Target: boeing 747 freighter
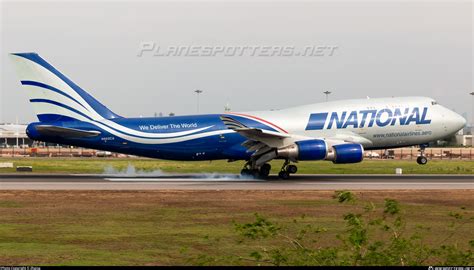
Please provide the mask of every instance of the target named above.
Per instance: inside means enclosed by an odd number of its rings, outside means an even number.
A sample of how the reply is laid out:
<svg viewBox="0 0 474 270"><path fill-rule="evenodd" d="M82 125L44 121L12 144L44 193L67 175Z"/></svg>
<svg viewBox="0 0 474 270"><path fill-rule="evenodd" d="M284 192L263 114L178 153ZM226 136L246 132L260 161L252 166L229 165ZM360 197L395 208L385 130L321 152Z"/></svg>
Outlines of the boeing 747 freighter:
<svg viewBox="0 0 474 270"><path fill-rule="evenodd" d="M278 177L286 179L298 170L295 164L300 161L325 160L337 163L357 163L363 160L364 150L392 148L419 145L421 154L417 159L418 164L426 164L428 160L423 153L426 143L451 136L466 125L464 118L427 97L400 97L346 100L320 103L272 111L243 112L148 118L128 118L120 116L110 110L35 53L14 53L11 57L16 67L22 85L28 94L39 121L28 125L27 134L33 140L102 150L160 159L195 161L226 159L230 161L245 160L241 174L265 178L269 175L271 167L268 162L274 159L285 160Z"/></svg>

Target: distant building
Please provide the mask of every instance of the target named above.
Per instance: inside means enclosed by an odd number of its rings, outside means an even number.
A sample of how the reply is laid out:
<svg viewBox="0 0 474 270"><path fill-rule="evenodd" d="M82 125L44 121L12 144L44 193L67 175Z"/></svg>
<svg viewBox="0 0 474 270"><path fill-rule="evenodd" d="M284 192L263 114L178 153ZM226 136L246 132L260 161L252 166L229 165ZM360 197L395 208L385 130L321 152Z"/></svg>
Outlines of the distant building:
<svg viewBox="0 0 474 270"><path fill-rule="evenodd" d="M5 148L5 147L33 145L33 141L27 137L26 133L26 129L27 125L19 124L0 124L0 147Z"/></svg>
<svg viewBox="0 0 474 270"><path fill-rule="evenodd" d="M456 140L456 145L469 146L474 146L473 138L474 136L472 135L457 135L455 136Z"/></svg>
<svg viewBox="0 0 474 270"><path fill-rule="evenodd" d="M474 126L472 126L469 122L462 130L463 134L465 135L469 135L473 134L474 130Z"/></svg>

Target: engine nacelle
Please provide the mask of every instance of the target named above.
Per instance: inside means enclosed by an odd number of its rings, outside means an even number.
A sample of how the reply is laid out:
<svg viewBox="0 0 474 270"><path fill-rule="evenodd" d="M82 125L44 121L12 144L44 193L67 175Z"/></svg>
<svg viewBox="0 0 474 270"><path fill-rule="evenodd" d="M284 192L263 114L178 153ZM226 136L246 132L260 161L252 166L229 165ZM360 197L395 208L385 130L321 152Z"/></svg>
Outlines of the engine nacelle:
<svg viewBox="0 0 474 270"><path fill-rule="evenodd" d="M311 140L299 141L292 145L277 150L277 156L289 159L293 161L329 160L339 164L350 163L357 163L362 161L364 152L363 146L360 144L343 144L335 145L328 149L327 144L324 140L315 139Z"/></svg>
<svg viewBox="0 0 474 270"><path fill-rule="evenodd" d="M300 141L290 146L277 150L277 156L287 158L294 161L301 160L301 161L318 160L322 160L326 158L327 152L327 145L325 141L316 139L314 140L310 140Z"/></svg>
<svg viewBox="0 0 474 270"><path fill-rule="evenodd" d="M332 160L333 162L338 164L349 163L357 163L362 161L363 160L364 152L363 146L360 144L341 144L339 145L335 145L331 148L333 148L333 154L332 152L330 156L329 154L327 160Z"/></svg>

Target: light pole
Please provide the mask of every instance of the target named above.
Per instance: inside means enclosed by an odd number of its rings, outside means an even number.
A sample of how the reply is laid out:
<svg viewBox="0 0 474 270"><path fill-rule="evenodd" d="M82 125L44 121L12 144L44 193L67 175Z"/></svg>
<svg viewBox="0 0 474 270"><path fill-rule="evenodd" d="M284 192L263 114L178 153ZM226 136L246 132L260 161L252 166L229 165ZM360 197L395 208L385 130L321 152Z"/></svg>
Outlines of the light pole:
<svg viewBox="0 0 474 270"><path fill-rule="evenodd" d="M224 111L227 112L231 111L231 109L229 103L225 103L227 104L224 106Z"/></svg>
<svg viewBox="0 0 474 270"><path fill-rule="evenodd" d="M327 103L328 99L329 94L333 93L329 91L324 91L326 92L322 92L326 95L326 101Z"/></svg>
<svg viewBox="0 0 474 270"><path fill-rule="evenodd" d="M16 116L15 134L16 138L16 147L19 148L19 131L18 116Z"/></svg>
<svg viewBox="0 0 474 270"><path fill-rule="evenodd" d="M472 97L473 102L472 100L471 113L471 118L470 131L472 135L474 132L474 91L469 93Z"/></svg>
<svg viewBox="0 0 474 270"><path fill-rule="evenodd" d="M204 91L202 90L196 90L194 91L197 95L197 113L199 113L199 95Z"/></svg>

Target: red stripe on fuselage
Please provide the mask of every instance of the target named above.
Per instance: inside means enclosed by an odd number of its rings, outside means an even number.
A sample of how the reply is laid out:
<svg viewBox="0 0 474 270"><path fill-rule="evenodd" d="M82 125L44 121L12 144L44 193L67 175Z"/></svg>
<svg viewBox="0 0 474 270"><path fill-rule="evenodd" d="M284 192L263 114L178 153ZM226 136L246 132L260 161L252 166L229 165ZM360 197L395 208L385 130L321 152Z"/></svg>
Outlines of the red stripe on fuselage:
<svg viewBox="0 0 474 270"><path fill-rule="evenodd" d="M270 125L284 132L284 133L288 133L287 131L280 127L268 121L258 117L250 115L238 113L229 113L231 114L252 118L256 120L258 120Z"/></svg>

